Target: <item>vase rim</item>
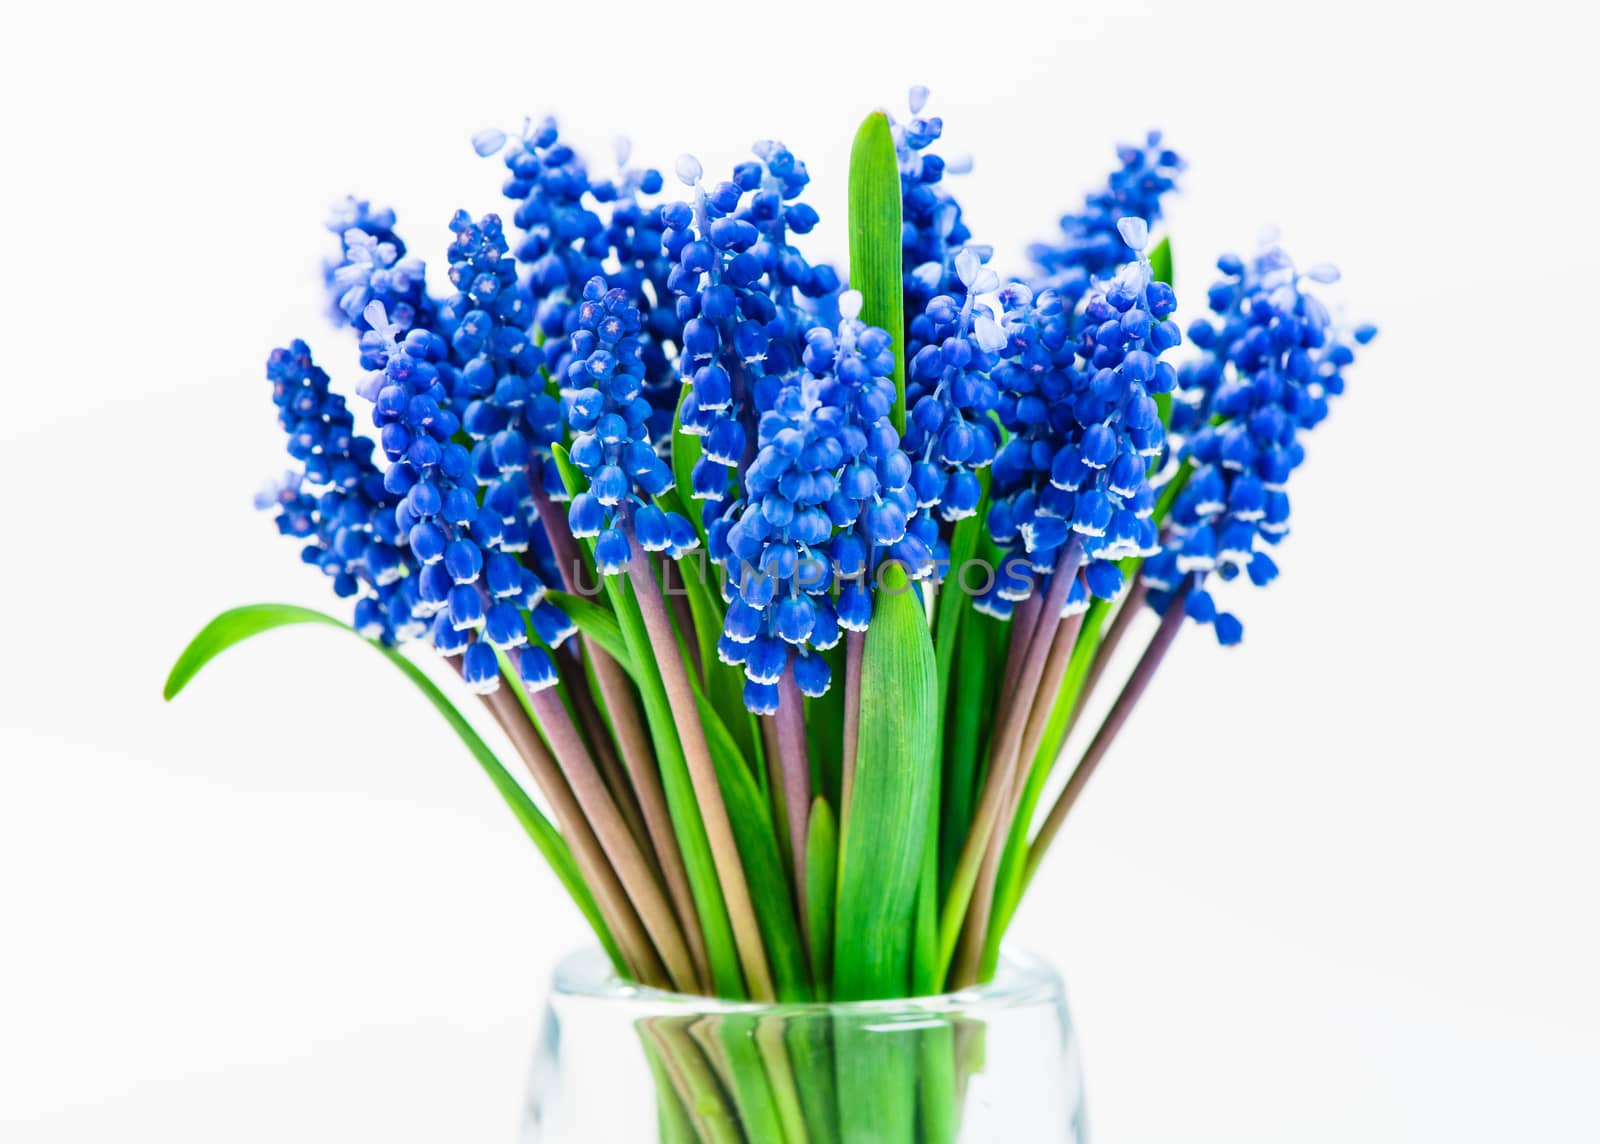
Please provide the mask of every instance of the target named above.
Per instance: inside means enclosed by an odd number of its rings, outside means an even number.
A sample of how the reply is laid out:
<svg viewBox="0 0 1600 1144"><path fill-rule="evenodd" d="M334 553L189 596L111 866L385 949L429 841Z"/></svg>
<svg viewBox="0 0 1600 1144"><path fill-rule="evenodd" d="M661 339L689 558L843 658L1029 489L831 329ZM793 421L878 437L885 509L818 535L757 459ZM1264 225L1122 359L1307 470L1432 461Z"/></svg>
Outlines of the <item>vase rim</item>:
<svg viewBox="0 0 1600 1144"><path fill-rule="evenodd" d="M847 1002L748 1002L667 991L628 983L618 977L606 956L596 947L585 947L568 954L557 963L552 980L552 997L627 1004L658 1012L703 1015L713 1014L844 1011L848 1013L893 1015L902 1019L954 1013L971 1013L1061 1003L1065 990L1058 972L1044 958L1008 947L1003 948L994 977L987 983L951 992L913 997Z"/></svg>

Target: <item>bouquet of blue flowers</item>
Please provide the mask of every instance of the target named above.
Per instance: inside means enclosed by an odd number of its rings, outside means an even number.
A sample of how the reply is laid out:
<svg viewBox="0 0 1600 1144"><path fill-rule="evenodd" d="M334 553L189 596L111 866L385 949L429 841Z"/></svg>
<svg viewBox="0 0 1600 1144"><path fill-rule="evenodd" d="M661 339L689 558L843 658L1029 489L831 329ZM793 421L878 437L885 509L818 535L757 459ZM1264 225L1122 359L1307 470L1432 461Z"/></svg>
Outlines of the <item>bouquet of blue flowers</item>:
<svg viewBox="0 0 1600 1144"><path fill-rule="evenodd" d="M409 676L460 734L593 928L621 977L660 989L756 1001L870 1000L936 993L986 981L1022 895L1057 831L1188 619L1234 645L1242 624L1218 602L1241 579L1268 584L1291 511L1285 485L1371 327L1338 324L1318 294L1338 277L1329 266L1300 271L1277 245L1219 260L1205 315L1181 330L1170 240L1155 236L1185 163L1157 134L1118 150L1115 168L1015 275L1002 275L963 214L920 87L904 120L874 112L856 134L849 177L849 272L810 260L801 247L818 222L803 161L772 140L719 180L685 155L667 180L619 147L615 174L597 177L548 120L472 138L478 154L504 161L507 214L454 215L444 281L430 276L399 235L394 213L351 198L332 221L341 253L326 275L333 319L358 341L353 409L301 340L271 353L266 370L294 467L259 500L349 607L350 628ZM288 605L252 605L217 616L181 655L166 689L169 699L218 651L269 627L342 620ZM1059 791L1051 781L1070 734L1120 644L1145 640L1135 667ZM460 707L467 697L502 730L532 779L531 792L509 774ZM429 646L459 674L461 697L447 696L408 657Z"/></svg>

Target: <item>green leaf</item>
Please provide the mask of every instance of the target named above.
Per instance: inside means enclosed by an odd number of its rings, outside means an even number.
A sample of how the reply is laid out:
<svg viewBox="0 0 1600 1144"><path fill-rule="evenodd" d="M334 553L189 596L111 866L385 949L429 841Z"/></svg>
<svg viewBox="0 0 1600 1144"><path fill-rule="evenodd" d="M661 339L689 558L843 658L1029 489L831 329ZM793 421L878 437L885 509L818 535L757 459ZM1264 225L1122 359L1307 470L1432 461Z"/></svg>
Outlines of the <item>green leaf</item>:
<svg viewBox="0 0 1600 1144"><path fill-rule="evenodd" d="M1169 237L1163 237L1152 250L1149 256L1153 275L1155 279L1168 285L1173 285L1173 261L1171 245Z"/></svg>
<svg viewBox="0 0 1600 1144"><path fill-rule="evenodd" d="M862 321L889 332L896 348L894 377L897 397L891 413L892 423L903 436L905 429L905 374L902 260L902 224L900 176L892 133L887 115L880 110L869 115L858 129L852 148L848 190L850 237L850 286L863 295Z"/></svg>
<svg viewBox="0 0 1600 1144"><path fill-rule="evenodd" d="M462 740L591 925L617 971L626 976L625 962L572 858L564 839L505 768L471 725L420 668L391 647L361 639L382 654L419 689ZM310 609L280 604L264 604L239 607L218 615L202 629L178 657L164 688L164 698L171 701L204 666L221 652L260 633L288 625L312 623L334 627L360 639L359 633L338 619Z"/></svg>
<svg viewBox="0 0 1600 1144"><path fill-rule="evenodd" d="M863 650L859 738L850 801L842 815L834 955L835 997L847 1001L902 996L910 983L912 924L927 835L929 802L936 775L935 743L937 672L933 648L920 601L900 565L887 566Z"/></svg>
<svg viewBox="0 0 1600 1144"><path fill-rule="evenodd" d="M837 829L832 811L826 799L819 796L813 800L809 821L806 851L806 882L804 893L812 968L819 998L825 999L831 995L831 961L834 939L833 929L835 909L838 845Z"/></svg>
<svg viewBox="0 0 1600 1144"><path fill-rule="evenodd" d="M635 669L618 620L612 612L579 595L550 589L546 594L550 602L556 604L573 622L584 636L589 638L621 666L631 678L635 677Z"/></svg>
<svg viewBox="0 0 1600 1144"><path fill-rule="evenodd" d="M938 679L936 743L942 751L945 741L944 726L949 704L949 692L956 652L957 638L963 617L971 607L971 596L963 585L962 570L976 555L980 538L984 533L987 516L990 469L986 466L977 472L981 492L976 512L958 523L951 537L948 569L940 589L935 620L935 649ZM985 563L991 575L997 572L996 564Z"/></svg>
<svg viewBox="0 0 1600 1144"><path fill-rule="evenodd" d="M257 604L238 607L219 614L196 635L174 663L163 690L163 698L169 701L179 694L201 669L221 652L250 637L281 626L305 623L323 624L349 631L353 630L340 620L315 610L284 604Z"/></svg>

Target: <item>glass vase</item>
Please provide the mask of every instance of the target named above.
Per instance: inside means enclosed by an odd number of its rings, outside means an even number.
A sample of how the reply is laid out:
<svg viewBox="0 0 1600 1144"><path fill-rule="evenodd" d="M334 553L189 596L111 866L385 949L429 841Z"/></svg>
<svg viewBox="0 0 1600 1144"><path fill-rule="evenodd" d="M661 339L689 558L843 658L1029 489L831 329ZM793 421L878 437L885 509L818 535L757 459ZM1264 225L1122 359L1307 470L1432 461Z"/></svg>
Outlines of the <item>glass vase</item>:
<svg viewBox="0 0 1600 1144"><path fill-rule="evenodd" d="M774 1005L731 1003L631 986L620 981L596 950L567 957L554 974L528 1094L522 1144L833 1144L946 1144L950 1142L1082 1144L1087 1135L1078 1051L1060 978L1046 963L1030 957L1006 955L991 984L956 993L897 1001Z"/></svg>

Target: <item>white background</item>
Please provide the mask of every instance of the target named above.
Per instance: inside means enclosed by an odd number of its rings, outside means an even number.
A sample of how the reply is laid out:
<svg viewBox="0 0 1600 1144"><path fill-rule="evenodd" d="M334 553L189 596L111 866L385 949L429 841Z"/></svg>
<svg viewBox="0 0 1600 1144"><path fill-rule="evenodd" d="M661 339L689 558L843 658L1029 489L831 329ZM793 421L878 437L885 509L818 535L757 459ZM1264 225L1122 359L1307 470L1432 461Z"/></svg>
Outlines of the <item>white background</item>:
<svg viewBox="0 0 1600 1144"><path fill-rule="evenodd" d="M972 225L1006 269L1107 169L1112 143L1159 124L1193 164L1170 218L1185 314L1201 306L1210 259L1276 222L1304 262L1338 261L1351 314L1384 325L1295 483L1296 526L1277 585L1240 601L1248 642L1231 653L1187 635L1065 834L1016 931L1064 969L1081 1031L1098 1142L1600 1141L1600 1041L1594 541L1596 24L1587 4L1225 3L929 4L404 5L279 2L255 5L10 3L0 38L0 116L4 117L0 599L0 1136L9 1141L505 1141L512 1138L542 990L554 958L584 940L578 919L469 758L404 683L364 649L334 633L297 629L230 653L169 708L158 699L165 668L193 629L223 606L271 598L334 607L321 581L249 506L260 479L284 466L261 363L268 348L304 333L338 378L354 376L349 343L320 321L324 206L347 189L394 203L418 252L438 262L452 208L497 209L498 168L470 154L471 131L553 109L600 165L617 131L665 169L686 149L721 171L755 138L778 135L808 160L823 221L810 250L842 257L847 144L862 113L927 82L953 153L978 157L960 189Z"/></svg>

